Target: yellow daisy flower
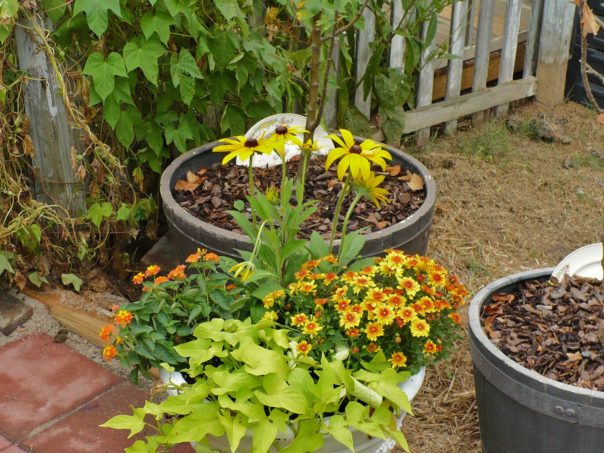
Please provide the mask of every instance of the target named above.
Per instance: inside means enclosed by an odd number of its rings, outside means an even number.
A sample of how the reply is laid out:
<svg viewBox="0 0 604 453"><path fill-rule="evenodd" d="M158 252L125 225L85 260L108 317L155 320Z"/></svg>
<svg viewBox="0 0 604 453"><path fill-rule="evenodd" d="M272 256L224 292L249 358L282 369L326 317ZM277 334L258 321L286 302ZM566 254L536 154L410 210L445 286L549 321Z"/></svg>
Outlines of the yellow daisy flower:
<svg viewBox="0 0 604 453"><path fill-rule="evenodd" d="M417 337L424 337L429 335L430 325L425 321L421 319L417 318L411 321L410 329L412 336Z"/></svg>
<svg viewBox="0 0 604 453"><path fill-rule="evenodd" d="M273 142L262 138L258 139L254 138L247 138L244 136L238 136L233 138L225 138L220 140L221 143L226 143L223 145L219 145L213 148L212 152L226 152L230 153L223 158L222 163L224 165L234 158L238 157L242 161L248 161L255 152L260 152L266 154L271 154L273 151Z"/></svg>
<svg viewBox="0 0 604 453"><path fill-rule="evenodd" d="M379 187L385 178L385 176L381 175L377 176L372 172L367 176L360 174L354 179L356 190L369 200L375 204L376 208L380 208L382 203L388 204L389 202L388 194L389 194L388 190L383 188Z"/></svg>
<svg viewBox="0 0 604 453"><path fill-rule="evenodd" d="M391 363L393 368L397 368L406 366L407 361L407 357L401 352L397 352L393 353L389 360Z"/></svg>
<svg viewBox="0 0 604 453"><path fill-rule="evenodd" d="M378 323L374 322L368 324L365 330L365 333L367 337L370 341L376 341L379 337L383 336L384 332L383 327Z"/></svg>
<svg viewBox="0 0 604 453"><path fill-rule="evenodd" d="M289 126L286 124L281 124L275 128L274 134L271 135L270 139L273 143L274 149L283 160L285 157L285 143L291 142L302 148L304 143L296 136L307 132L304 128L296 126Z"/></svg>
<svg viewBox="0 0 604 453"><path fill-rule="evenodd" d="M340 129L341 138L333 133L327 136L334 141L339 146L331 150L327 156L325 168L329 169L336 160L341 159L338 165L337 170L338 178L342 181L348 169L356 180L359 174L368 179L371 171L371 162L377 165L385 171L387 165L385 159L391 160L392 156L389 152L382 149L381 145L370 139L366 139L362 143L357 144L351 132L344 129Z"/></svg>

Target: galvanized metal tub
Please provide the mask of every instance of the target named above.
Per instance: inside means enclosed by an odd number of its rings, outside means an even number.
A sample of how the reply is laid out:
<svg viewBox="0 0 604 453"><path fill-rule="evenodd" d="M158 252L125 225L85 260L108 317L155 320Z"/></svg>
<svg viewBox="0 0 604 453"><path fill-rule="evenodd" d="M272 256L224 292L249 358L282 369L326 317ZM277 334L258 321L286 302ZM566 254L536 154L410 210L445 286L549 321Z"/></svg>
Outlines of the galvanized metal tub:
<svg viewBox="0 0 604 453"><path fill-rule="evenodd" d="M480 319L481 306L495 293L509 291L521 281L551 276L553 269L549 268L518 273L498 280L482 288L474 297L469 308L470 347L473 363L483 451L487 453L591 453L604 452L604 392L585 389L557 382L525 368L503 354L488 338L483 330Z"/></svg>

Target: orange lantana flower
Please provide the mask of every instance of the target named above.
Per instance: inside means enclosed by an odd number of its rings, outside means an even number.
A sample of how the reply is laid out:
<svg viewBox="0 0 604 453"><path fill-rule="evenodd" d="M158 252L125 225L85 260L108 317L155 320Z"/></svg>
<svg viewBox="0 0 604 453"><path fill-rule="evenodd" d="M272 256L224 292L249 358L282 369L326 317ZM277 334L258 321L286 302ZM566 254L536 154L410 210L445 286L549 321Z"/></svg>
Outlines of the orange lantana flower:
<svg viewBox="0 0 604 453"><path fill-rule="evenodd" d="M102 328L99 333L100 338L104 341L107 341L113 332L114 330L114 326L112 325L107 325Z"/></svg>
<svg viewBox="0 0 604 453"><path fill-rule="evenodd" d="M161 269L159 266L155 265L150 265L152 266L148 266L144 274L145 279L146 278L157 275L160 271Z"/></svg>
<svg viewBox="0 0 604 453"><path fill-rule="evenodd" d="M185 270L186 266L184 265L180 265L168 272L167 278L171 280L182 280L186 278L186 275Z"/></svg>
<svg viewBox="0 0 604 453"><path fill-rule="evenodd" d="M117 356L117 349L112 345L108 345L103 348L102 354L103 358L107 361L110 361Z"/></svg>
<svg viewBox="0 0 604 453"><path fill-rule="evenodd" d="M120 325L122 327L126 327L131 322L133 318L133 314L130 312L126 310L118 310L114 316L114 320L116 324Z"/></svg>
<svg viewBox="0 0 604 453"><path fill-rule="evenodd" d="M143 283L145 276L145 274L141 272L139 272L132 278L132 282L135 284L139 285Z"/></svg>
<svg viewBox="0 0 604 453"><path fill-rule="evenodd" d="M204 257L204 261L218 263L220 260L220 258L216 253L210 252L211 253L207 253Z"/></svg>

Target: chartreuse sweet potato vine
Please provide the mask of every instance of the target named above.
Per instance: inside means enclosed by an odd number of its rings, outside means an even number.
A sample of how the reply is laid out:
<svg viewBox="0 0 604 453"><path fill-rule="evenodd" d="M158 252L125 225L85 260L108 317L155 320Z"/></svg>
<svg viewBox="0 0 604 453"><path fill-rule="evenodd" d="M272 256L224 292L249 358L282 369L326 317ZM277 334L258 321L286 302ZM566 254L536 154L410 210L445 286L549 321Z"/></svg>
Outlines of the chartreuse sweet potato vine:
<svg viewBox="0 0 604 453"><path fill-rule="evenodd" d="M131 436L140 432L148 425L144 417L151 416L154 420L152 427L156 432L126 449L128 453L166 451L173 445L184 442L198 442L198 448L210 448L217 437L226 436L231 451L268 452L273 445L291 452L315 451L323 445L325 432L354 452L351 428L377 438L393 438L404 450L408 449L404 436L397 428L395 417L402 412L410 413L411 409L406 395L397 385L410 374L395 371L381 353L359 371L350 372L340 360L323 358L319 361L298 354L286 331L276 327L269 320L254 324L248 321L214 319L195 328L195 340L175 347L177 352L188 359L188 374L195 378L195 383L178 387L179 393L158 404L147 401L142 408L135 408L132 415L118 415L106 422L103 427L129 430Z"/></svg>

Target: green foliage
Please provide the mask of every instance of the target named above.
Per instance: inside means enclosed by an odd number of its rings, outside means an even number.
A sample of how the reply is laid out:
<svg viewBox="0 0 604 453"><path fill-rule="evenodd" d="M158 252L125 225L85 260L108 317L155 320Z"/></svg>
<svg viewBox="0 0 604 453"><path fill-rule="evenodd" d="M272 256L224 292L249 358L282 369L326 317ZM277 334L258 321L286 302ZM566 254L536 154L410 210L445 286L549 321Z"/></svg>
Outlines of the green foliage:
<svg viewBox="0 0 604 453"><path fill-rule="evenodd" d="M199 252L192 255L188 269L183 264L164 276L151 280L144 281L145 274L138 274L133 281L143 284L143 293L138 301L121 306L120 309L133 314L132 321L121 324L118 316L115 321L120 326L119 341L114 342L121 362L134 370L131 375L132 381L137 381L139 372L148 377L150 367L159 367L161 363L166 363L181 370L186 361L174 351L174 346L191 340L195 326L201 322L217 317L225 319L248 316L249 310L242 301L242 288L230 284L230 277L220 269L226 266L216 255ZM155 275L148 269L147 276Z"/></svg>
<svg viewBox="0 0 604 453"><path fill-rule="evenodd" d="M79 292L82 284L83 284L83 280L76 275L74 274L68 273L70 274L62 274L61 277L62 284L66 286L71 285L75 290Z"/></svg>
<svg viewBox="0 0 604 453"><path fill-rule="evenodd" d="M194 384L179 386L178 393L157 404L148 402L141 408L133 409L133 415L117 415L100 426L129 430L131 436L143 431L145 416L152 416L157 422L157 433L133 444L126 452L155 451L161 446L169 447L182 442L198 442L200 448L213 448L213 437L225 436L232 451L268 452L272 445L289 452L314 451L324 444L323 434L327 433L354 452L351 429L379 438L394 437L402 448L408 450L404 437L396 428L395 417L402 412L411 412L407 395L396 386L408 377L408 373L396 373L385 361L372 363L370 368L352 373L341 361L322 359L318 361L299 356L291 345L288 331L278 329L268 320L254 325L249 321L215 319L199 325L194 331L194 341L176 346L176 350L188 361L188 375L196 377Z"/></svg>

